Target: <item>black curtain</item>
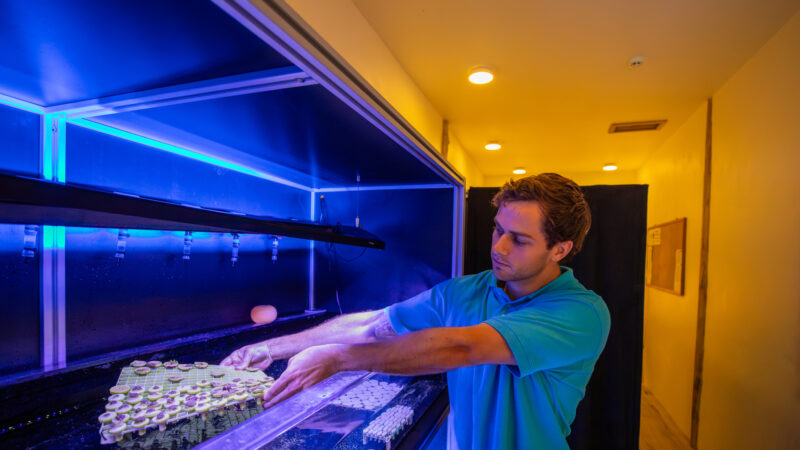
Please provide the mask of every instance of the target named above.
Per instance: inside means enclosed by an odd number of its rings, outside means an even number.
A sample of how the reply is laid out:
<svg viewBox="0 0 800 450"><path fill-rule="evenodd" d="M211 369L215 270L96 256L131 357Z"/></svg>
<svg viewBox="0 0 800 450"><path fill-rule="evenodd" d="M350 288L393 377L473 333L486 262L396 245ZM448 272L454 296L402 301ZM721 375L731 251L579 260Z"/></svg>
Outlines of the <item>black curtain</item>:
<svg viewBox="0 0 800 450"><path fill-rule="evenodd" d="M582 284L602 296L609 309L611 317L611 329L606 347L599 359L587 388L585 397L579 405L568 441L571 449L638 449L642 356L645 239L646 231L647 185L626 185L621 186L590 186L582 188L592 213L592 227L584 243L583 249L569 264ZM468 193L464 269L465 274L475 273L492 268L489 255L493 220L496 210L491 204L491 198L500 188L471 188Z"/></svg>

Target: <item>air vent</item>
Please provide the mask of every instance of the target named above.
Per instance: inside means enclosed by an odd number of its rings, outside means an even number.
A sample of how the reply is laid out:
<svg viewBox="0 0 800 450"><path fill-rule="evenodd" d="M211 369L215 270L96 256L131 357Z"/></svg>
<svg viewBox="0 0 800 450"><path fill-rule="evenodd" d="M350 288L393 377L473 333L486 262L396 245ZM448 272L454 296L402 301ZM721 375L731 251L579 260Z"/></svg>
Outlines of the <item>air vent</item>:
<svg viewBox="0 0 800 450"><path fill-rule="evenodd" d="M638 131L652 131L659 130L668 120L653 120L651 121L625 122L617 123L612 123L609 128L609 133L618 133Z"/></svg>

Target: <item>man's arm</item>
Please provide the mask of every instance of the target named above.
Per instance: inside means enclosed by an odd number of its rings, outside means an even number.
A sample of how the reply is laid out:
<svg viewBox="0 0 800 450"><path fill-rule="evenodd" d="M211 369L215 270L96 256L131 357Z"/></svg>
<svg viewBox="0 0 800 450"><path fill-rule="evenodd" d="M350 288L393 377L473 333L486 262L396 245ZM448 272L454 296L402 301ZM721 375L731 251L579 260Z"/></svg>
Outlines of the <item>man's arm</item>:
<svg viewBox="0 0 800 450"><path fill-rule="evenodd" d="M311 329L291 335L283 336L242 347L224 359L221 364L241 369L251 366L264 370L275 360L288 358L311 346L329 344L356 344L378 342L393 337L397 335L392 328L387 315L384 310L377 310L339 316Z"/></svg>
<svg viewBox="0 0 800 450"><path fill-rule="evenodd" d="M311 347L292 358L286 370L264 397L264 406L269 407L322 380L339 371L364 370L386 373L409 375L440 373L457 368L483 364L506 364L515 365L516 361L504 338L492 327L485 323L468 327L451 327L431 328L377 342L363 344L334 344Z"/></svg>
<svg viewBox="0 0 800 450"><path fill-rule="evenodd" d="M479 324L474 326L464 327L442 327L425 329L381 342L341 346L336 359L340 371L365 370L383 373L413 375L440 373L457 368L485 364L517 364L503 336L488 324Z"/></svg>

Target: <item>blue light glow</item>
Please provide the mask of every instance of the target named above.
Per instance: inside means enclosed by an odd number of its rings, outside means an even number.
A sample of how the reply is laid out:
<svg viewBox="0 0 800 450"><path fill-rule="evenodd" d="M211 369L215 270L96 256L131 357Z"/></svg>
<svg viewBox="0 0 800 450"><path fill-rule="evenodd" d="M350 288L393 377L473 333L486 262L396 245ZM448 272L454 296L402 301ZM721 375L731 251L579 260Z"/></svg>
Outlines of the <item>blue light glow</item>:
<svg viewBox="0 0 800 450"><path fill-rule="evenodd" d="M42 133L42 175L44 179L50 181L53 177L53 166L52 143L52 132L50 131L52 115L44 115L42 121L41 129Z"/></svg>
<svg viewBox="0 0 800 450"><path fill-rule="evenodd" d="M127 229L131 237L151 237L172 236L182 238L183 240L185 231L171 231L157 230L135 229ZM69 234L73 235L97 233L108 233L116 236L119 229L90 227L68 227ZM193 239L206 239L212 237L212 233L208 232L193 232Z"/></svg>
<svg viewBox="0 0 800 450"><path fill-rule="evenodd" d="M212 234L209 232L201 232L193 231L192 234L192 238L195 239L205 239L210 238ZM183 239L185 235L185 232L181 231L173 231L169 233L173 236L178 237L179 237Z"/></svg>
<svg viewBox="0 0 800 450"><path fill-rule="evenodd" d="M43 247L46 249L64 249L66 246L66 227L62 226L49 226L45 225L42 232L43 242Z"/></svg>
<svg viewBox="0 0 800 450"><path fill-rule="evenodd" d="M104 231L108 229L101 228L79 227L68 227L68 230L69 234L73 235L80 234L89 234L101 231Z"/></svg>
<svg viewBox="0 0 800 450"><path fill-rule="evenodd" d="M56 159L57 159L56 169L57 175L57 182L66 183L66 120L62 117L58 117L58 142Z"/></svg>
<svg viewBox="0 0 800 450"><path fill-rule="evenodd" d="M54 227L45 225L42 232L43 242L43 247L46 249L52 249L54 242Z"/></svg>
<svg viewBox="0 0 800 450"><path fill-rule="evenodd" d="M164 236L165 233L163 231L155 230L133 229L128 230L128 232L131 237L147 238L152 237L159 237Z"/></svg>
<svg viewBox="0 0 800 450"><path fill-rule="evenodd" d="M27 111L39 114L43 114L43 108L37 105L11 97L1 94L0 95L0 104L2 104Z"/></svg>
<svg viewBox="0 0 800 450"><path fill-rule="evenodd" d="M66 227L62 226L55 227L56 241L56 248L60 249L64 249L66 246Z"/></svg>
<svg viewBox="0 0 800 450"><path fill-rule="evenodd" d="M319 193L332 192L366 191L385 190L396 190L419 189L432 189L453 188L453 185L449 184L419 184L415 185L391 185L369 186L354 186L325 188L318 188L313 191Z"/></svg>
<svg viewBox="0 0 800 450"><path fill-rule="evenodd" d="M315 219L316 211L316 192L311 192L310 199L310 220L315 222L316 218ZM313 239L311 242L313 243Z"/></svg>
<svg viewBox="0 0 800 450"><path fill-rule="evenodd" d="M287 186L311 192L311 188L284 179L270 174L207 155L161 142L155 140L84 119L73 119L68 122L82 127L124 139L181 156L256 177Z"/></svg>

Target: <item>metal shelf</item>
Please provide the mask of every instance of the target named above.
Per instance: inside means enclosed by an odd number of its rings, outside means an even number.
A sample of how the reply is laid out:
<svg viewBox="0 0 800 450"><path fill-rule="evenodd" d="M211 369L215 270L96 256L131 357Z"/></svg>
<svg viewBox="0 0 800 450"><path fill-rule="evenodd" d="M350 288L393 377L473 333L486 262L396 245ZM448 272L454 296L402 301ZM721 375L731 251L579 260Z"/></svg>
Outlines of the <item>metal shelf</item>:
<svg viewBox="0 0 800 450"><path fill-rule="evenodd" d="M79 185L54 183L38 179L0 173L0 223L56 225L60 226L216 232L266 234L380 249L385 249L385 243L367 231L353 227L323 225L308 221L249 215L182 204L127 194L107 191Z"/></svg>

